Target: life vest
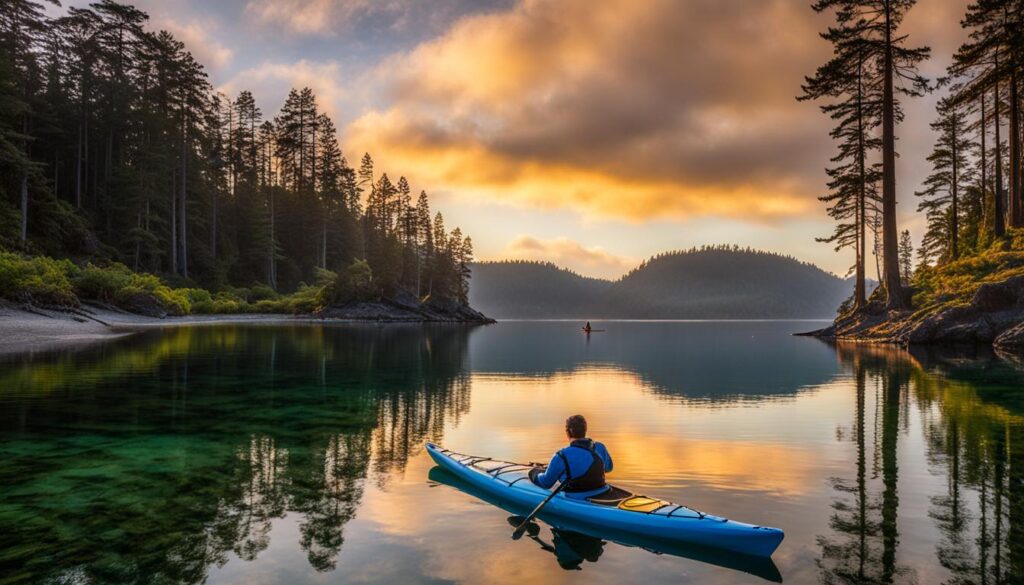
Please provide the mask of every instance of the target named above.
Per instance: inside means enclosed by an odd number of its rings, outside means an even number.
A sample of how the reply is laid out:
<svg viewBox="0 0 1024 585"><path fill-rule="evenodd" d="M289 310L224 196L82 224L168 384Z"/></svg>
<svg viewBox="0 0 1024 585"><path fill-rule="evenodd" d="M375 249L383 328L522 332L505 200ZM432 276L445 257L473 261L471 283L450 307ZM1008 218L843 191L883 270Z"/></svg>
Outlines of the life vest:
<svg viewBox="0 0 1024 585"><path fill-rule="evenodd" d="M576 477L572 476L568 459L562 450L557 451L564 464L567 481L564 491L569 492L587 492L601 489L606 487L604 462L594 449L593 441L586 439L576 439L571 442L569 446L586 449L591 455L593 459L585 473Z"/></svg>

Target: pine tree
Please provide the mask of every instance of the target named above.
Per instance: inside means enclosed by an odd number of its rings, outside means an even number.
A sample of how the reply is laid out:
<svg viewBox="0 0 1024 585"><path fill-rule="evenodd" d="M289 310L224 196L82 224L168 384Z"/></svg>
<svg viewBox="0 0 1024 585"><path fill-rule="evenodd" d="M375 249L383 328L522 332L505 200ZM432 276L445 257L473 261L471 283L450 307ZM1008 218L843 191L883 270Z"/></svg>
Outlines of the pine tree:
<svg viewBox="0 0 1024 585"><path fill-rule="evenodd" d="M867 218L869 211L875 209L878 199L877 186L881 176L879 165L870 161L872 153L880 148L881 141L875 134L881 120L881 103L878 79L868 70L871 48L861 37L859 27L830 28L823 36L835 46L833 58L818 69L814 77L807 78L800 100L830 98L830 102L820 109L838 123L830 135L839 142L839 153L831 159L835 166L827 169L829 193L819 198L828 204L828 213L838 223L832 235L817 240L834 244L836 251L849 247L855 251L853 308L858 309L866 303L865 275Z"/></svg>
<svg viewBox="0 0 1024 585"><path fill-rule="evenodd" d="M1019 79L1024 60L1021 48L1024 44L1024 16L1019 0L979 0L969 5L961 24L969 30L969 40L959 48L950 67L950 76L964 80L954 94L958 103L989 99L992 106L991 115L994 132L993 156L994 174L993 196L994 200L993 235L997 238L1004 237L1007 222L1013 227L1024 225L1024 204L1022 200L1021 172L1020 113ZM1003 179L1004 144L1001 136L1005 110L1009 110L1009 194L1008 199Z"/></svg>
<svg viewBox="0 0 1024 585"><path fill-rule="evenodd" d="M901 281L904 286L908 286L912 275L913 249L912 238L909 230L904 230L901 234L899 245L899 263L900 267Z"/></svg>
<svg viewBox="0 0 1024 585"><path fill-rule="evenodd" d="M929 89L927 81L917 73L917 65L928 57L930 50L926 48L909 48L905 46L906 36L899 33L899 28L906 13L916 4L916 0L818 0L812 7L819 12L833 9L836 19L835 32L828 31L826 38L834 37L833 42L838 51L848 43L857 48L857 57L862 63L862 70L873 73L869 86L880 85L881 142L882 160L881 177L882 189L881 200L883 259L883 283L887 296L887 305L891 308L904 308L909 301L904 294L899 274L898 243L898 231L896 219L896 174L895 125L903 118L898 95L919 96ZM897 78L904 83L896 84Z"/></svg>
<svg viewBox="0 0 1024 585"><path fill-rule="evenodd" d="M973 171L969 163L969 154L975 145L969 138L963 113L959 111L954 102L943 99L938 106L939 119L930 126L938 133L938 140L928 160L932 165L932 173L925 179L925 188L915 194L923 199L917 210L927 212L928 229L923 237L919 253L926 262L935 259L942 263L959 259L961 251L960 243L961 195L965 186L973 180Z"/></svg>
<svg viewBox="0 0 1024 585"><path fill-rule="evenodd" d="M423 291L423 281L443 274L445 295L457 295L451 276L457 273L457 254L434 255L434 239L425 192L414 209L407 179L392 184L386 173L376 178L369 153L364 156L358 173L348 165L340 149L333 122L317 108L316 97L309 88L291 90L278 118L266 122L251 92L241 91L234 100L213 91L202 66L171 32L146 32L147 15L134 7L111 0L99 0L84 8L69 8L63 16L48 18L49 0L9 0L0 5L0 244L99 261L113 260L203 287L250 286L259 278L275 289L289 290L323 275L318 269L347 270L359 257L372 260L357 265L357 271L372 273L381 293ZM446 250L449 243L442 224L438 233Z"/></svg>

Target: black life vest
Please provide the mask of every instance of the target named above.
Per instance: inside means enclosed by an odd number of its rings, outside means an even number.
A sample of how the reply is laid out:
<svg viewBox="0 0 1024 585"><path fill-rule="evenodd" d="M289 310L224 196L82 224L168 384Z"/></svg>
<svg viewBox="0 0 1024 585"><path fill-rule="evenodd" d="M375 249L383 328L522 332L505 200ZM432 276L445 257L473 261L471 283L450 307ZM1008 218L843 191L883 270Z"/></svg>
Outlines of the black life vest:
<svg viewBox="0 0 1024 585"><path fill-rule="evenodd" d="M604 462L594 449L593 441L589 439L576 439L571 442L569 446L587 449L592 456L593 460L585 473L576 477L572 477L568 459L561 449L558 453L564 463L567 484L563 491L570 492L585 492L602 489L606 487Z"/></svg>

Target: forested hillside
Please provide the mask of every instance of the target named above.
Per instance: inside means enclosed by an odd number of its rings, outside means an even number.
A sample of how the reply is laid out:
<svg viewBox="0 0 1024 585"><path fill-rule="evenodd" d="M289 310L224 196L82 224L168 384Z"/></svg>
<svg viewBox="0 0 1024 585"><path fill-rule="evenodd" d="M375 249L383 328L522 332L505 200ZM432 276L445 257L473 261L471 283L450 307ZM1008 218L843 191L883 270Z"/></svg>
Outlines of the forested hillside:
<svg viewBox="0 0 1024 585"><path fill-rule="evenodd" d="M213 290L258 283L285 293L324 278L324 270L339 274L350 289L350 267L365 290L382 297L403 290L417 295L466 300L472 244L458 228L448 232L441 214L432 215L426 192L416 193L406 179L377 170L369 153L360 156L356 170L340 149L334 125L309 88L293 89L284 104L258 104L248 90L229 97L214 91L203 68L184 45L167 32L146 30L148 15L126 4L104 0L51 19L43 2L29 0L5 0L0 8L0 248L25 254L65 257L104 265L119 262L137 272L155 273L176 286L200 286Z"/></svg>
<svg viewBox="0 0 1024 585"><path fill-rule="evenodd" d="M612 285L610 281L600 279L584 277L550 263L525 261L506 261L502 262L481 262L473 265L470 292L470 304L488 315L498 318L584 318L588 316L591 304L596 300L599 294Z"/></svg>
<svg viewBox="0 0 1024 585"><path fill-rule="evenodd" d="M603 314L609 316L647 318L805 318L834 316L837 308L852 292L847 282L813 265L786 256L735 247L705 247L697 249L662 254L647 261L626 275L605 293L600 301Z"/></svg>
<svg viewBox="0 0 1024 585"><path fill-rule="evenodd" d="M852 284L812 265L784 256L730 246L720 246L665 253L648 260L615 282L586 278L545 263L519 262L482 263L473 266L471 304L489 315L508 318L595 318L691 319L756 318L826 318L834 316L837 309L852 293Z"/></svg>

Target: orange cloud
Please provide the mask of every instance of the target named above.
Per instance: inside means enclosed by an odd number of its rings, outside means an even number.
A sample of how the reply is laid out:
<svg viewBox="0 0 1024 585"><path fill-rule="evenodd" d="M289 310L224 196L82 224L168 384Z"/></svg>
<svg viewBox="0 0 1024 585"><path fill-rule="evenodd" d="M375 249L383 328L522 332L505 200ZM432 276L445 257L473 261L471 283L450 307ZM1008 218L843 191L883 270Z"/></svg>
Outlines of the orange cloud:
<svg viewBox="0 0 1024 585"><path fill-rule="evenodd" d="M744 2L652 0L563 1L522 0L512 10L463 18L441 37L385 61L372 76L390 106L365 113L348 127L347 143L359 151L370 150L384 166L467 200L489 199L529 207L573 210L586 215L635 219L713 215L766 218L790 217L819 211L816 198L823 184L821 169L829 156L827 121L810 106L793 100L803 78L828 53L807 6L787 0Z"/></svg>
<svg viewBox="0 0 1024 585"><path fill-rule="evenodd" d="M293 32L304 33L322 33L328 31L332 21L330 17L335 9L353 4L362 5L366 2L354 2L336 3L331 0L251 0L246 4L245 11L248 16L262 24L282 26Z"/></svg>
<svg viewBox="0 0 1024 585"><path fill-rule="evenodd" d="M617 278L638 264L638 259L611 254L599 246L587 247L576 241L563 237L547 240L543 240L527 235L519 235L514 239L499 253L495 255L495 259L514 259L548 261L577 272L605 278Z"/></svg>

